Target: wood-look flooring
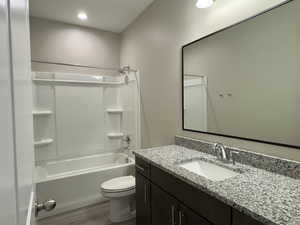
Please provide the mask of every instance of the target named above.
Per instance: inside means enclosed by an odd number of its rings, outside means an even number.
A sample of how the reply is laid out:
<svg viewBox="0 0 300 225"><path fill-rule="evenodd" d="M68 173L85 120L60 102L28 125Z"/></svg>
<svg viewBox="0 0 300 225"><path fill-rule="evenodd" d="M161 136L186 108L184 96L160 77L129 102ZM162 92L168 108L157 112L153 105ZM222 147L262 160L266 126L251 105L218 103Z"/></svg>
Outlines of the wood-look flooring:
<svg viewBox="0 0 300 225"><path fill-rule="evenodd" d="M39 220L38 219L37 225L110 225L112 224L109 219L109 206L108 202L103 204L96 205L88 207L87 207L66 213L59 215ZM118 225L136 225L135 220L130 220L132 221L128 221L121 223L115 224Z"/></svg>

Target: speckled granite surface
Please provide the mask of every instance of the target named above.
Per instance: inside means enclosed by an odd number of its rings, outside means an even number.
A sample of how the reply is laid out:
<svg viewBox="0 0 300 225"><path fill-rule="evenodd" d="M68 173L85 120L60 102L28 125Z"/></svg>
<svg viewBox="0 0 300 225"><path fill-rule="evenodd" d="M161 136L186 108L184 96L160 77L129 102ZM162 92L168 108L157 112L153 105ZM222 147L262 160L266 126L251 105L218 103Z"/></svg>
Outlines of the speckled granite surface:
<svg viewBox="0 0 300 225"><path fill-rule="evenodd" d="M235 151L240 153L238 158L236 160L241 163L247 165L266 170L272 172L287 176L298 179L300 178L300 163L293 161L289 160L285 160L278 158L265 155L248 151L244 149L235 148L231 147L226 147L226 151ZM214 143L184 137L176 136L175 139L175 144L178 145L210 154L214 154L213 147Z"/></svg>
<svg viewBox="0 0 300 225"><path fill-rule="evenodd" d="M238 163L235 166L231 164L224 164L218 161L215 156L194 150L191 150L181 146L174 145L142 150L136 150L135 154L139 156L167 172L209 194L215 197L223 202L263 223L267 225L290 225L299 224L300 212L300 180L277 174ZM214 182L177 166L177 163L193 159L198 158L207 161L232 169L241 173L238 176L221 181Z"/></svg>

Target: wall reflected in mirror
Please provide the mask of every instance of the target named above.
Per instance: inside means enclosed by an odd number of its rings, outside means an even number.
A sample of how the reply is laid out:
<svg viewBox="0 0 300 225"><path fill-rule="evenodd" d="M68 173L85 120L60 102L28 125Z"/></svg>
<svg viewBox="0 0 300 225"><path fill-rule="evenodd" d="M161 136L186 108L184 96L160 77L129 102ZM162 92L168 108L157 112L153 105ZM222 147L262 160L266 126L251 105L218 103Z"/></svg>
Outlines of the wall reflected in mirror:
<svg viewBox="0 0 300 225"><path fill-rule="evenodd" d="M300 40L300 1L292 1L260 15L191 43L183 47L183 125L185 130L196 131L241 138L289 146L300 146Z"/></svg>

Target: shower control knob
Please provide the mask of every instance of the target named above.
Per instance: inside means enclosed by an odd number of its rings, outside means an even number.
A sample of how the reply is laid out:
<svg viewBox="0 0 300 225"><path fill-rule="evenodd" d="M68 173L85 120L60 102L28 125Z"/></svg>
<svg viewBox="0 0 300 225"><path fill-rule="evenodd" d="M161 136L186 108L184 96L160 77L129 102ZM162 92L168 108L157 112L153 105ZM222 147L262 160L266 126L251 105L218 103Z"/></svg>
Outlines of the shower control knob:
<svg viewBox="0 0 300 225"><path fill-rule="evenodd" d="M35 216L37 217L40 211L51 211L56 207L56 203L57 204L55 200L51 199L46 201L42 203L40 203L36 202L35 205Z"/></svg>

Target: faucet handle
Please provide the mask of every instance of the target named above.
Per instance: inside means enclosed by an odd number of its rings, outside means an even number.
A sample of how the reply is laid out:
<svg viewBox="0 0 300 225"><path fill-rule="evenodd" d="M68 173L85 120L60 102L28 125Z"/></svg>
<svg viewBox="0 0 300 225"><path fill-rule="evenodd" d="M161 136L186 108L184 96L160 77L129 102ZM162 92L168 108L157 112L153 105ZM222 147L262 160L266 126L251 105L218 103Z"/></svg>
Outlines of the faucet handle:
<svg viewBox="0 0 300 225"><path fill-rule="evenodd" d="M234 166L236 163L236 156L239 156L240 153L236 151L230 151L230 157L233 164Z"/></svg>
<svg viewBox="0 0 300 225"><path fill-rule="evenodd" d="M221 159L221 154L222 154L220 150L220 144L219 143L215 143L213 147L213 149L218 159Z"/></svg>

